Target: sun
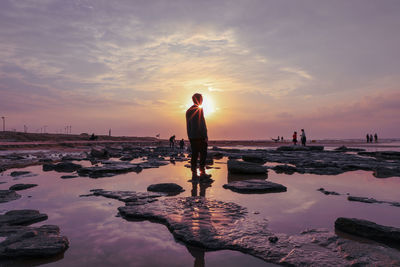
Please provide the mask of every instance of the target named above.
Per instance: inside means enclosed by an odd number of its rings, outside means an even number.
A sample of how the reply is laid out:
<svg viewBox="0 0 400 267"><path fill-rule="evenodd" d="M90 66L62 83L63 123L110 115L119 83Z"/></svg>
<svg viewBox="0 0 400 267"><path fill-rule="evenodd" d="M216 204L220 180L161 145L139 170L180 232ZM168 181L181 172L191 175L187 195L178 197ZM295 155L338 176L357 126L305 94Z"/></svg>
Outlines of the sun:
<svg viewBox="0 0 400 267"><path fill-rule="evenodd" d="M206 117L208 117L213 114L216 110L213 100L209 95L203 94L202 93L203 98L203 102L201 106L199 106L203 108L205 118ZM186 107L187 108L191 107L193 104L192 100L190 99L187 104Z"/></svg>

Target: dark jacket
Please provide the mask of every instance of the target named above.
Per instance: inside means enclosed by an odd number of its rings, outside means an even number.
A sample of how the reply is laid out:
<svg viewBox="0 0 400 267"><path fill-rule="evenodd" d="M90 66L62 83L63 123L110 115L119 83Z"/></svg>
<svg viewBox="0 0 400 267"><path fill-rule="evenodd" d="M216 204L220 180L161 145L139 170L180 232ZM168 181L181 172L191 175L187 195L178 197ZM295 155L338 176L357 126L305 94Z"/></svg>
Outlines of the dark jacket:
<svg viewBox="0 0 400 267"><path fill-rule="evenodd" d="M204 114L203 109L196 105L193 105L187 110L186 115L187 132L188 136L189 139L208 138L207 134L207 130L206 123L204 118Z"/></svg>

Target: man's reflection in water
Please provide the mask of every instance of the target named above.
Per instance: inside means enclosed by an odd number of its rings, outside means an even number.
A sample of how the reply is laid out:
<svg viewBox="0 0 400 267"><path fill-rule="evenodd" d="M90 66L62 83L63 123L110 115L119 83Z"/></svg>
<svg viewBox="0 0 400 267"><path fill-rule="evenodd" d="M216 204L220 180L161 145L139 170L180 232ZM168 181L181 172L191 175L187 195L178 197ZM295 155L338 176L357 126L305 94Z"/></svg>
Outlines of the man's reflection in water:
<svg viewBox="0 0 400 267"><path fill-rule="evenodd" d="M204 249L190 246L187 246L187 248L189 252L195 259L194 263L194 267L204 267L205 265L204 254L205 256L205 251Z"/></svg>
<svg viewBox="0 0 400 267"><path fill-rule="evenodd" d="M206 189L209 187L211 187L211 183L213 183L209 181L205 182L198 178L194 178L191 180L192 186L191 194L193 198L194 197L198 196L205 197L206 195ZM198 186L200 189L199 196L198 194Z"/></svg>
<svg viewBox="0 0 400 267"><path fill-rule="evenodd" d="M191 196L194 197L205 197L206 195L206 189L210 187L213 181L209 179L206 180L202 179L198 176L197 177L193 177L190 181L192 183ZM195 259L194 263L194 267L204 267L205 265L205 261L204 257L205 253L205 249L191 246L187 246L187 248L189 252ZM201 223L200 225L199 234L201 234L203 229L201 227ZM211 214L209 214L208 219L212 218L211 217ZM204 211L208 210L204 206L205 210L202 210ZM203 215L204 217L204 212Z"/></svg>

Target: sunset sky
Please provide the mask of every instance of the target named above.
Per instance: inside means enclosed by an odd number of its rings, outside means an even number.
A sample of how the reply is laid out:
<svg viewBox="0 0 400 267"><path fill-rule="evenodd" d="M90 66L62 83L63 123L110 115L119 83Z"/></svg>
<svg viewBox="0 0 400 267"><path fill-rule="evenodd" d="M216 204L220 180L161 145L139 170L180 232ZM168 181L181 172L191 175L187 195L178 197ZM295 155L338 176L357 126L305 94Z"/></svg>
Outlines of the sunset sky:
<svg viewBox="0 0 400 267"><path fill-rule="evenodd" d="M213 112L206 117L210 139L268 139L279 136L290 137L294 130L304 128L310 139L335 138L363 138L367 132L385 137L400 137L400 0L361 0L309 1L305 0L215 1L168 1L14 0L1 0L0 5L0 116L6 116L7 129L23 130L23 125L27 125L30 132L36 132L46 124L48 132L56 132L68 125L72 125L72 132L104 134L111 128L114 135L154 136L160 132L162 139L174 134L179 138L186 137L185 112L193 94L197 92L204 94L204 100L212 103Z"/></svg>

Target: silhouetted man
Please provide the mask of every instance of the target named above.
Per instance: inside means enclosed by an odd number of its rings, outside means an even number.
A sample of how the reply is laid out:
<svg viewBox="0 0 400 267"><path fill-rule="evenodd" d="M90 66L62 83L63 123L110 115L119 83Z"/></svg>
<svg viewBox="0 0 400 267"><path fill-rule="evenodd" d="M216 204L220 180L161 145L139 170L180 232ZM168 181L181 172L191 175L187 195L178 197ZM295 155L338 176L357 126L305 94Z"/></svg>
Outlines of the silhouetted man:
<svg viewBox="0 0 400 267"><path fill-rule="evenodd" d="M169 144L170 148L174 148L175 144L175 135L171 136L169 140Z"/></svg>
<svg viewBox="0 0 400 267"><path fill-rule="evenodd" d="M205 165L207 153L208 140L207 129L203 110L201 106L203 99L201 94L196 93L192 96L193 104L186 112L187 133L191 146L192 153L191 160L191 168L193 177L197 177L197 161L200 153L200 177L204 177L209 178L210 176L205 173Z"/></svg>

